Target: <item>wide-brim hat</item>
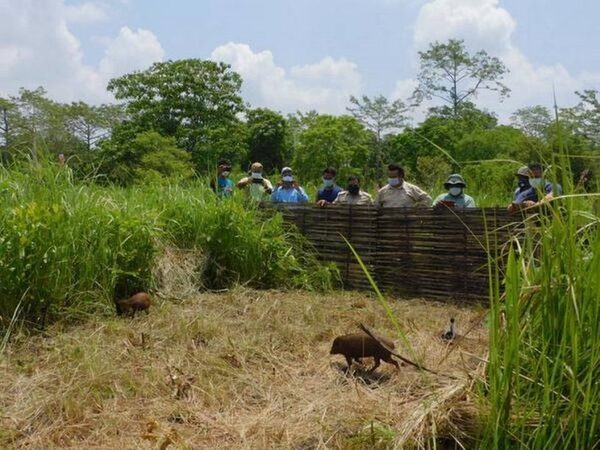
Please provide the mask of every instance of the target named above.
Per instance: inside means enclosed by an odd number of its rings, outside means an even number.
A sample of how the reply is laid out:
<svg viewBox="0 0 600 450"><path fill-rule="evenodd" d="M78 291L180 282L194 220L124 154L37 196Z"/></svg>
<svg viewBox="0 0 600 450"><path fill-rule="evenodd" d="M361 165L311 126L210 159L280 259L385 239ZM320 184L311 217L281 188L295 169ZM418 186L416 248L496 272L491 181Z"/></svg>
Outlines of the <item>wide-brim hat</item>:
<svg viewBox="0 0 600 450"><path fill-rule="evenodd" d="M521 166L517 171L515 175L517 176L521 176L529 178L532 176L532 173L528 166Z"/></svg>
<svg viewBox="0 0 600 450"><path fill-rule="evenodd" d="M453 174L448 177L448 178L444 184L445 187L456 186L466 187L466 184L463 178L460 174Z"/></svg>

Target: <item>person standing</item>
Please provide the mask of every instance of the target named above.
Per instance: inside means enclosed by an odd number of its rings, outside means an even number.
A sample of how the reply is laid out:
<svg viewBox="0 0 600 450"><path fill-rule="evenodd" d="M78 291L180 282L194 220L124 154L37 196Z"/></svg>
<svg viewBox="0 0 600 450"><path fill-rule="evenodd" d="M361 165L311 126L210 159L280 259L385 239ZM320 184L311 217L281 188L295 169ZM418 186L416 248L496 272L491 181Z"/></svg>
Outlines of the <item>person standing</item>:
<svg viewBox="0 0 600 450"><path fill-rule="evenodd" d="M404 180L405 172L400 164L393 163L388 166L388 183L379 190L375 202L379 207L430 207L432 202L431 196L419 187Z"/></svg>
<svg viewBox="0 0 600 450"><path fill-rule="evenodd" d="M284 167L281 172L282 179L278 184L271 196L271 201L274 203L306 203L309 199L303 188L294 180L292 168L288 167Z"/></svg>
<svg viewBox="0 0 600 450"><path fill-rule="evenodd" d="M342 190L339 186L336 185L336 170L332 167L327 167L322 174L322 179L324 187L318 190L316 204L322 207L333 202Z"/></svg>
<svg viewBox="0 0 600 450"><path fill-rule="evenodd" d="M226 198L231 196L233 191L233 181L229 177L231 170L231 165L228 160L222 159L218 162L217 169L217 178L211 180L210 185L211 189L216 193L218 197L222 198Z"/></svg>
<svg viewBox="0 0 600 450"><path fill-rule="evenodd" d="M246 190L252 199L258 202L264 201L266 197L272 194L273 188L271 182L267 179L263 177L263 165L259 162L254 162L251 166L250 176L242 178L237 184L238 188Z"/></svg>
<svg viewBox="0 0 600 450"><path fill-rule="evenodd" d="M472 208L476 207L474 199L470 196L464 193L464 189L466 188L466 184L463 178L460 174L451 174L443 185L448 192L439 195L433 202L434 207L439 207L443 205L448 207L467 208Z"/></svg>
<svg viewBox="0 0 600 450"><path fill-rule="evenodd" d="M372 205L373 201L371 195L364 191L360 190L360 177L353 175L348 178L348 182L346 190L341 191L333 202L336 205L342 204L347 205Z"/></svg>

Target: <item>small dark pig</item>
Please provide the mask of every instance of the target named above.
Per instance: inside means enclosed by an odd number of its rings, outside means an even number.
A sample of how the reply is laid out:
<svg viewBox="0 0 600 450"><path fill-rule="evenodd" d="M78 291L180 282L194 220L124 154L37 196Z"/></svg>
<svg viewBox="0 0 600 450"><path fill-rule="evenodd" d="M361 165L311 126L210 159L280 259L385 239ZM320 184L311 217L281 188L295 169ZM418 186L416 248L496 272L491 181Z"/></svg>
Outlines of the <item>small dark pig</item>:
<svg viewBox="0 0 600 450"><path fill-rule="evenodd" d="M152 302L150 297L148 293L143 292L139 292L128 298L124 299L116 300L116 309L118 315L123 315L125 314L133 317L137 311L145 311L147 315L149 312L149 308Z"/></svg>
<svg viewBox="0 0 600 450"><path fill-rule="evenodd" d="M352 360L360 362L360 358L367 357L373 357L375 361L374 366L369 370L372 372L379 366L381 360L394 365L400 370L398 362L391 358L391 352L382 345L380 341L391 349L395 348L394 343L388 339L377 335L378 340L364 333L355 333L336 337L331 348L330 354L341 354L345 356L348 366L348 370L351 368Z"/></svg>

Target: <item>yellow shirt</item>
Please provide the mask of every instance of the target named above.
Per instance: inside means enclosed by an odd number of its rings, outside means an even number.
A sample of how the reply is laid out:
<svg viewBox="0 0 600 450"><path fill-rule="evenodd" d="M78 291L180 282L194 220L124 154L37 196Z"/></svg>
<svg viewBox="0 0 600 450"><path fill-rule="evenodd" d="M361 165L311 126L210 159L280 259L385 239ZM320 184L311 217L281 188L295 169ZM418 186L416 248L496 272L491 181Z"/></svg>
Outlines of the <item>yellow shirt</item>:
<svg viewBox="0 0 600 450"><path fill-rule="evenodd" d="M393 187L388 184L379 190L375 201L378 206L385 207L430 207L433 199L427 193L417 186L404 181L399 187Z"/></svg>

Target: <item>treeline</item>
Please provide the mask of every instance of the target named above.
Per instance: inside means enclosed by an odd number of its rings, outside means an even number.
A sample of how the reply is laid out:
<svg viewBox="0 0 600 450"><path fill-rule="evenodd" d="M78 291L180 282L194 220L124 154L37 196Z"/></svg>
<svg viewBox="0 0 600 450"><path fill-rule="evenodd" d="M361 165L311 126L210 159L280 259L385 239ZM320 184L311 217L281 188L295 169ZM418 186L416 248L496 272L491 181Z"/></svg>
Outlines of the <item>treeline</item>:
<svg viewBox="0 0 600 450"><path fill-rule="evenodd" d="M474 187L495 181L511 184L512 168L480 161L501 160L552 162L559 146L566 147L572 156L571 169L575 176L595 161L584 157L598 154L600 149L600 102L597 89L577 93L580 101L577 105L551 111L542 106L532 106L513 112L510 125L500 125L494 112L478 109L474 102L479 90L496 91L500 97L508 96L511 89L500 82L507 70L501 62L484 51L469 55L462 41L451 40L446 43L433 43L428 51L420 53L421 69L418 75L419 84L411 99L391 101L382 96L349 99L347 114L336 116L309 111L286 115L264 108L252 108L241 97L242 78L226 64L194 59L155 63L148 70L127 74L109 81L108 89L120 103L96 106L80 102L64 104L50 100L43 89L21 90L18 95L0 99L0 148L2 164L6 166L25 160L57 160L62 153L77 177L124 185L166 179L184 179L213 172L217 159L227 158L244 172L252 161L261 161L268 173L290 163L303 181L317 180L325 166L337 167L340 178L355 172L374 183L383 180L385 162L401 161L412 178L429 187L453 171L462 170ZM414 124L410 119L412 107L432 98L439 99L440 105L430 109L422 123Z"/></svg>

